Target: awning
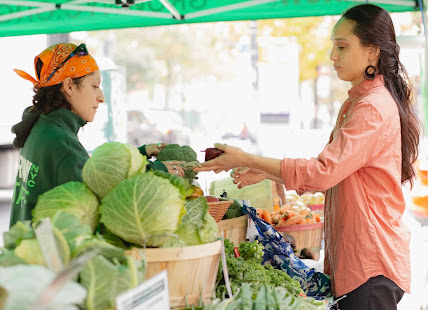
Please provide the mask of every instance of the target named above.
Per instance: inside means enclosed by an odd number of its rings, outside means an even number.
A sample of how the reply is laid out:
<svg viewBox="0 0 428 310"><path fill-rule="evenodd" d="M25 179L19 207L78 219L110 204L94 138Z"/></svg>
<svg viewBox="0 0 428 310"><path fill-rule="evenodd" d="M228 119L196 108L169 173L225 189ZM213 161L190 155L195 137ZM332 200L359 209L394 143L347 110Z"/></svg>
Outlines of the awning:
<svg viewBox="0 0 428 310"><path fill-rule="evenodd" d="M281 18L332 15L339 15L350 6L368 1L328 0L174 0L48 0L0 0L0 36L17 36L22 35L63 33L75 31L112 29L134 27L139 27L193 23ZM420 11L418 0L376 0L369 2L381 6L391 12Z"/></svg>

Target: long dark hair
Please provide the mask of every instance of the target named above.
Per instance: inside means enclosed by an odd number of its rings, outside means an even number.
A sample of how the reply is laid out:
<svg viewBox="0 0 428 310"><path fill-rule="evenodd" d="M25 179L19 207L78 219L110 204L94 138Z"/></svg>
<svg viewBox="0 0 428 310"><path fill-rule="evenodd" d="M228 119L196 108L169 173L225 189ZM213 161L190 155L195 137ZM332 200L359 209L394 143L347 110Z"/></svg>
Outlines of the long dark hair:
<svg viewBox="0 0 428 310"><path fill-rule="evenodd" d="M49 112L54 111L60 108L65 108L71 111L71 106L61 90L62 84L63 83L55 85L39 88L33 88L35 94L32 101L34 107L34 111L40 111L44 114L48 114ZM90 74L80 77L71 79L75 85L79 88L84 78ZM42 68L43 64L39 59L36 69L36 74L40 77L40 72Z"/></svg>
<svg viewBox="0 0 428 310"><path fill-rule="evenodd" d="M413 166L418 156L418 149L420 134L420 124L412 105L412 86L408 77L406 70L400 61L399 54L400 49L396 41L395 30L389 13L381 7L370 4L363 4L352 7L343 14L343 18L355 22L353 33L359 38L362 45L379 47L380 51L377 69L377 74L383 75L385 86L391 94L397 105L400 117L401 131L402 166L401 179L402 184L409 181L412 187L415 174L415 170Z"/></svg>

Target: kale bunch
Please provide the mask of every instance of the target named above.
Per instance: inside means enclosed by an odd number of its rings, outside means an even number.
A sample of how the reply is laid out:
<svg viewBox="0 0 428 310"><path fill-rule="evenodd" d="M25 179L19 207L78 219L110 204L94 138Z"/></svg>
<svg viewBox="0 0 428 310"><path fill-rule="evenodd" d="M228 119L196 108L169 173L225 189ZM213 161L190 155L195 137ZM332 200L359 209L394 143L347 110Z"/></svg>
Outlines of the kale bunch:
<svg viewBox="0 0 428 310"><path fill-rule="evenodd" d="M249 283L253 294L254 299L264 285L274 288L280 286L287 288L293 296L297 296L303 292L298 282L294 280L282 270L276 269L270 265L262 265L263 250L264 246L257 241L253 242L241 242L238 248L240 256L235 257L234 246L232 242L225 238L225 248L227 265L230 283L233 295L237 293L243 283ZM224 280L222 266L220 266L217 278L217 282L216 297L223 299L228 296Z"/></svg>
<svg viewBox="0 0 428 310"><path fill-rule="evenodd" d="M233 199L233 202L229 207L222 219L223 220L236 218L241 216L244 215L242 211L242 206L239 202L238 200Z"/></svg>

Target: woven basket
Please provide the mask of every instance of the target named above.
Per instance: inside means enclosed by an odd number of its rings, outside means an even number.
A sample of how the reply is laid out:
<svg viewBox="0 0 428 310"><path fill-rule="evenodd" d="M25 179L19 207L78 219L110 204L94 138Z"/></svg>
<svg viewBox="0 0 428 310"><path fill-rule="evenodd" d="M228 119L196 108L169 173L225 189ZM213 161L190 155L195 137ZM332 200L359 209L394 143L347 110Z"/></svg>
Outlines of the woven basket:
<svg viewBox="0 0 428 310"><path fill-rule="evenodd" d="M220 257L221 247L221 240L200 245L177 248L147 248L144 250L147 263L147 272L145 280L149 279L164 270L167 270L170 302L171 309L181 309L186 308L186 300L190 305L197 304L202 297L204 305L210 303L215 286ZM133 248L124 252L125 254L141 260L139 248Z"/></svg>
<svg viewBox="0 0 428 310"><path fill-rule="evenodd" d="M245 215L232 219L222 220L216 223L219 231L219 235L220 237L223 230L223 237L228 239L233 242L234 245L238 246L241 242L246 240L247 233L248 219L248 215Z"/></svg>
<svg viewBox="0 0 428 310"><path fill-rule="evenodd" d="M314 254L314 260L319 260L322 240L323 236L323 230L324 222L318 222L316 223L303 224L293 225L277 225L273 228L276 230L283 236L286 234L291 235L295 239L296 245L296 254L300 255L301 250L304 248L310 248Z"/></svg>
<svg viewBox="0 0 428 310"><path fill-rule="evenodd" d="M208 202L209 209L208 210L209 214L215 219L216 222L222 221L221 220L231 204L233 203L233 200L223 201L212 202Z"/></svg>

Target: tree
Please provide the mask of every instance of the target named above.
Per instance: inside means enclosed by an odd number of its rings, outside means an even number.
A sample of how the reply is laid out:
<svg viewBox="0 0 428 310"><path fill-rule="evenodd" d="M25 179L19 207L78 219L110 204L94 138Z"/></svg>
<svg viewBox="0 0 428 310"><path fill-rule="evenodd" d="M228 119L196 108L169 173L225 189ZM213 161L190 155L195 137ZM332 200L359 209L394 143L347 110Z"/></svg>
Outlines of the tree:
<svg viewBox="0 0 428 310"><path fill-rule="evenodd" d="M328 15L324 17L311 17L301 18L281 19L261 20L258 22L259 36L284 37L297 37L297 43L301 46L301 50L299 60L300 75L299 77L300 81L314 79L317 75L317 66L324 64L330 64L329 53L332 45L329 39L331 30L337 19Z"/></svg>
<svg viewBox="0 0 428 310"><path fill-rule="evenodd" d="M182 25L114 30L108 33L104 31L93 32L89 35L102 40L113 33L115 40L112 56L113 60L118 64L125 67L127 72L128 90L151 89L157 84L164 84L165 94L165 108L168 109L171 91L173 88L181 90L180 97L185 101L185 85L195 79L213 76L219 79L226 79L234 76L234 56L229 52L233 48L236 32L229 30L235 28L221 23L211 24ZM219 25L223 25L224 31L218 31Z"/></svg>

